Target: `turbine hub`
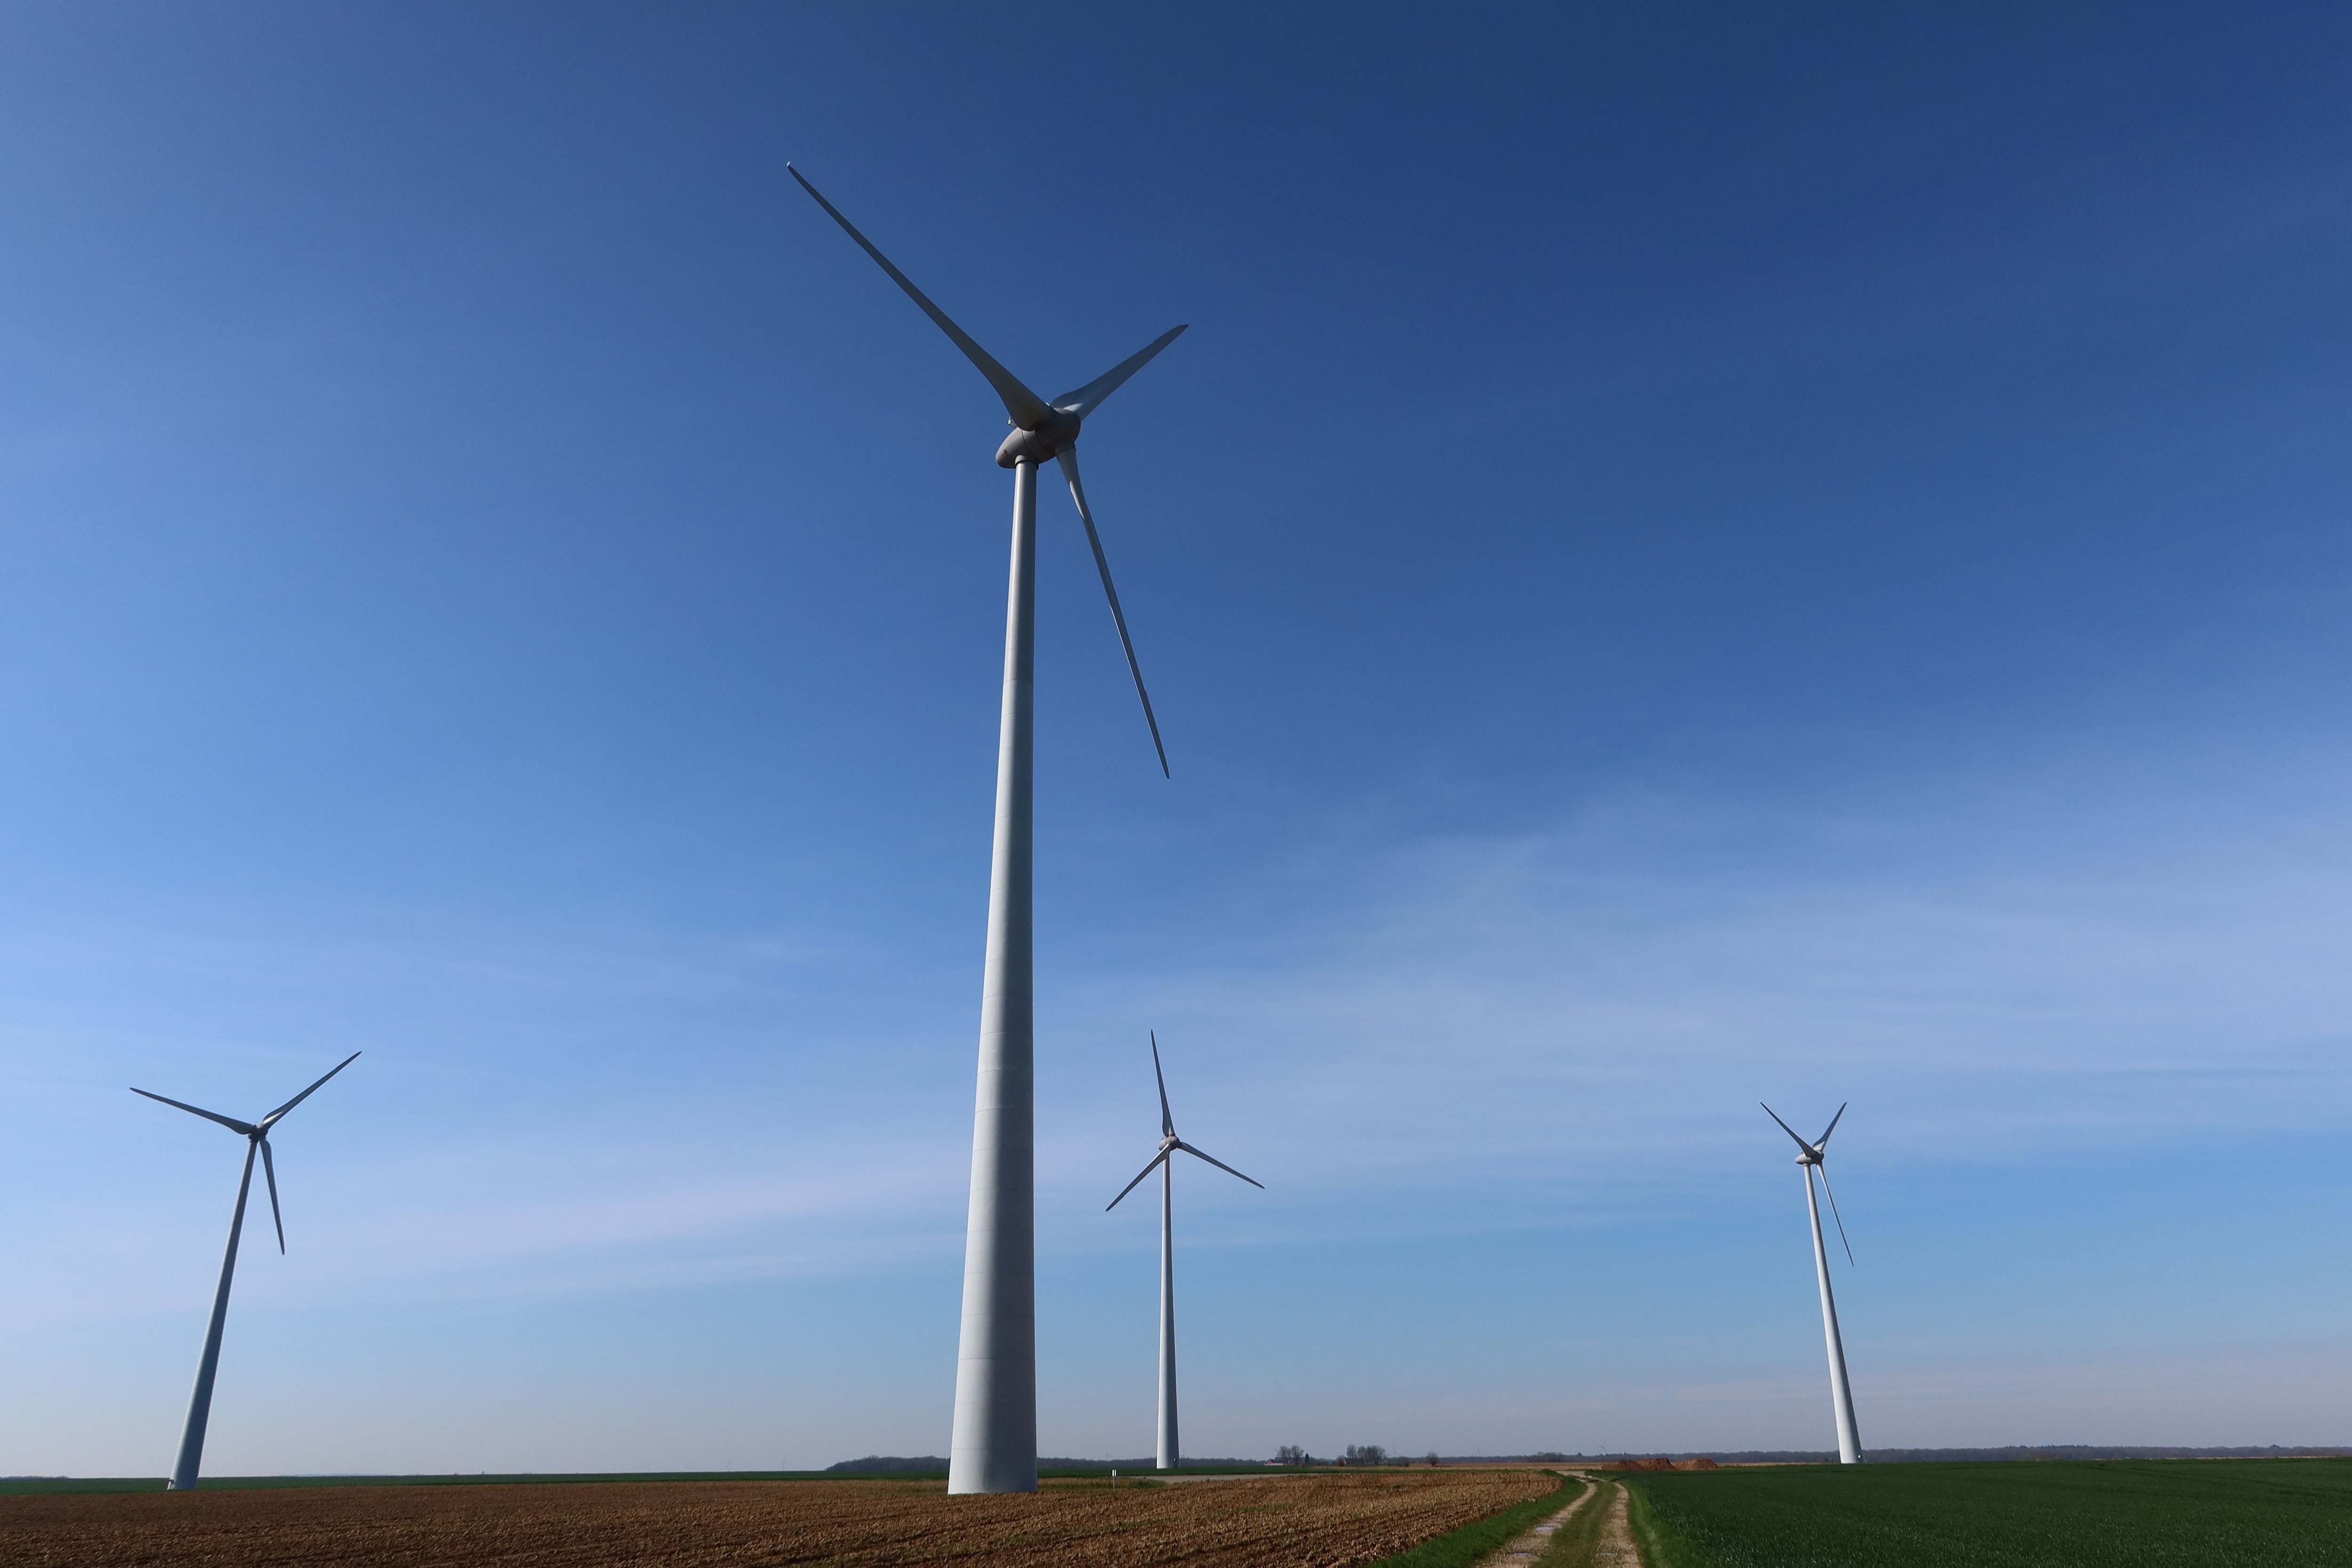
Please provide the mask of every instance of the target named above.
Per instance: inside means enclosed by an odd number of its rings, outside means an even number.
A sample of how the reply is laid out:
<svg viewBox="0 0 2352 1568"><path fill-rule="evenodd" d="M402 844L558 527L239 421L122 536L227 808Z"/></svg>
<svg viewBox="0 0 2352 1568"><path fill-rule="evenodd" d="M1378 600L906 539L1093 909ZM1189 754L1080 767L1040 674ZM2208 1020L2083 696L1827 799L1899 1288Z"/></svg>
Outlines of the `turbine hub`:
<svg viewBox="0 0 2352 1568"><path fill-rule="evenodd" d="M1041 466L1077 438L1082 417L1055 408L1045 421L1034 429L1015 428L1002 443L995 456L999 467L1010 468L1024 458Z"/></svg>

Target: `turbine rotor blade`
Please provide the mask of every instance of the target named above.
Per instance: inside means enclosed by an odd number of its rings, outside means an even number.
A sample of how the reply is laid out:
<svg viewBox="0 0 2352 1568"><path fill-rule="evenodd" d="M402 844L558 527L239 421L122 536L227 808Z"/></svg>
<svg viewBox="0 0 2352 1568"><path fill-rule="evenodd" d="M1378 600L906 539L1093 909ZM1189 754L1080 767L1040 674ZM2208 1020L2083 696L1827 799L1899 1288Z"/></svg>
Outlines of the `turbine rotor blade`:
<svg viewBox="0 0 2352 1568"><path fill-rule="evenodd" d="M1107 1213L1112 1209L1148 1175L1168 1159L1170 1151L1163 1150L1135 1177L1106 1208Z"/></svg>
<svg viewBox="0 0 2352 1568"><path fill-rule="evenodd" d="M1057 456L1086 530L1121 642L1165 777L1171 777L1161 739L1103 548L1083 491L1075 446L1064 446Z"/></svg>
<svg viewBox="0 0 2352 1568"><path fill-rule="evenodd" d="M1163 1137L1174 1138L1172 1120L1165 1089L1164 1079L1156 1047L1156 1030L1150 1035L1156 1078L1162 1110Z"/></svg>
<svg viewBox="0 0 2352 1568"><path fill-rule="evenodd" d="M270 1145L266 1136L257 1139L263 1158L266 1179L270 1197L274 1220L282 1255L287 1251L278 1199L274 1175L274 1163Z"/></svg>
<svg viewBox="0 0 2352 1568"><path fill-rule="evenodd" d="M1187 329L1187 325L1180 324L1160 336L1145 348L1084 386L1059 395L1052 403L1055 409L1083 418Z"/></svg>
<svg viewBox="0 0 2352 1568"><path fill-rule="evenodd" d="M1264 1184L1189 1144L1179 1141L1175 1147L1192 1154L1263 1190Z"/></svg>
<svg viewBox="0 0 2352 1568"><path fill-rule="evenodd" d="M1048 421L1055 411L994 359L927 297L790 163L785 166L799 184L950 339L992 384L1003 402L1013 424L1022 429L1036 429Z"/></svg>
<svg viewBox="0 0 2352 1568"><path fill-rule="evenodd" d="M1759 1102L1770 1117L1796 1142L1800 1148L1809 1154L1816 1152L1813 1146L1806 1143L1787 1123L1771 1111L1769 1106Z"/></svg>
<svg viewBox="0 0 2352 1568"><path fill-rule="evenodd" d="M1824 1164L1818 1167L1824 1193L1828 1195L1842 1242L1848 1253L1850 1266L1854 1266L1854 1260L1850 1243L1843 1227L1843 1224L1826 1173L1826 1168Z"/></svg>
<svg viewBox="0 0 2352 1568"><path fill-rule="evenodd" d="M242 1135L250 1136L257 1131L254 1126L181 1101L132 1087L131 1092L174 1107L216 1122Z"/></svg>
<svg viewBox="0 0 2352 1568"><path fill-rule="evenodd" d="M1825 1149L1826 1143L1847 1107L1846 1104L1842 1104L1838 1111L1815 1145L1816 1149Z"/></svg>
<svg viewBox="0 0 2352 1568"><path fill-rule="evenodd" d="M259 1125L262 1130L266 1131L330 1079L347 1067L362 1053L355 1050L352 1055L299 1093L264 1118Z"/></svg>

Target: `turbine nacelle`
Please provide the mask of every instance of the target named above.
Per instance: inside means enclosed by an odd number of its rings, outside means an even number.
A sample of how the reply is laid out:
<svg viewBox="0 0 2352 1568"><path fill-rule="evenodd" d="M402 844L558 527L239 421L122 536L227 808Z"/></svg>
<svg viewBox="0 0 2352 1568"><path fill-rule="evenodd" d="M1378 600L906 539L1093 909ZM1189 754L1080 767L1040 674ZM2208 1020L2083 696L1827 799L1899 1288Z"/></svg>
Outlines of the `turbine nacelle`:
<svg viewBox="0 0 2352 1568"><path fill-rule="evenodd" d="M1034 428L1014 427L999 447L995 459L999 468L1011 468L1024 458L1040 466L1075 446L1083 417L1058 408L1048 410L1048 416Z"/></svg>

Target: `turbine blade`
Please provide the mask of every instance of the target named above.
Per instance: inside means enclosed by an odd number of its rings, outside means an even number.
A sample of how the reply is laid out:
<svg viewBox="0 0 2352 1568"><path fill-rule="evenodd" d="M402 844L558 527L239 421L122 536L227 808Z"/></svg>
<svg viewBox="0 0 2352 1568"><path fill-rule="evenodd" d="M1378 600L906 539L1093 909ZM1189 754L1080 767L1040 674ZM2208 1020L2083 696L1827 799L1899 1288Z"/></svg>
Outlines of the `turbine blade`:
<svg viewBox="0 0 2352 1568"><path fill-rule="evenodd" d="M259 1125L264 1131L353 1061L361 1052L355 1050L352 1054L292 1099L265 1117Z"/></svg>
<svg viewBox="0 0 2352 1568"><path fill-rule="evenodd" d="M1084 386L1058 396L1052 402L1055 408L1083 418L1188 328L1181 323L1160 336L1145 348Z"/></svg>
<svg viewBox="0 0 2352 1568"><path fill-rule="evenodd" d="M1165 752L1107 560L1083 491L1075 446L1064 446L1056 458L1066 475L1095 557L1119 637L1165 777L1170 777Z"/></svg>
<svg viewBox="0 0 2352 1568"><path fill-rule="evenodd" d="M1824 1164L1818 1167L1824 1192L1828 1195L1842 1242L1848 1253L1850 1267L1855 1264L1850 1243L1843 1227L1843 1224L1826 1173L1826 1168Z"/></svg>
<svg viewBox="0 0 2352 1568"><path fill-rule="evenodd" d="M1165 1089L1164 1079L1156 1047L1156 1030L1151 1035L1151 1046L1162 1113L1164 1137L1173 1138L1172 1119Z"/></svg>
<svg viewBox="0 0 2352 1568"><path fill-rule="evenodd" d="M1036 429L1051 418L1052 409L978 344L928 298L790 163L785 166L799 184L950 339L988 380L1000 397L1014 425L1024 429Z"/></svg>
<svg viewBox="0 0 2352 1568"><path fill-rule="evenodd" d="M1191 1145L1180 1141L1175 1146L1263 1190L1264 1184Z"/></svg>
<svg viewBox="0 0 2352 1568"><path fill-rule="evenodd" d="M250 1136L256 1130L254 1126L181 1101L132 1087L131 1092L177 1108L216 1122L243 1135Z"/></svg>
<svg viewBox="0 0 2352 1568"><path fill-rule="evenodd" d="M1825 1145L1847 1106L1843 1103L1838 1111L1818 1142L1814 1146L1818 1149L1825 1149Z"/></svg>
<svg viewBox="0 0 2352 1568"><path fill-rule="evenodd" d="M257 1140L262 1152L266 1179L271 1201L274 1220L282 1255L286 1250L281 1214L274 1176L274 1162L269 1143L266 1136Z"/></svg>
<svg viewBox="0 0 2352 1568"><path fill-rule="evenodd" d="M1118 1203L1154 1169L1160 1166L1168 1157L1170 1152L1162 1151L1135 1177L1106 1208L1107 1213L1115 1208Z"/></svg>
<svg viewBox="0 0 2352 1568"><path fill-rule="evenodd" d="M1810 1154L1815 1152L1812 1145L1808 1144L1783 1121L1771 1111L1769 1105L1762 1105L1769 1114L1798 1144L1800 1148Z"/></svg>

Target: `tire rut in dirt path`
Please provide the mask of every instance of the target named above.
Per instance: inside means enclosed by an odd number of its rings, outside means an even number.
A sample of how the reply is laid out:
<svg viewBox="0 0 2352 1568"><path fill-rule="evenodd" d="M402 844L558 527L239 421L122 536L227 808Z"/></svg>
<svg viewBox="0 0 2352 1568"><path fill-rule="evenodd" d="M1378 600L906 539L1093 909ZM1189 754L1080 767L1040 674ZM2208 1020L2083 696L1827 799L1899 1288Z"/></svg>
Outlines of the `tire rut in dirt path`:
<svg viewBox="0 0 2352 1568"><path fill-rule="evenodd" d="M1507 1542L1481 1564L1481 1568L1529 1568L1550 1543L1556 1532L1601 1489L1587 1477L1583 1490L1568 1506L1538 1523L1526 1532Z"/></svg>

